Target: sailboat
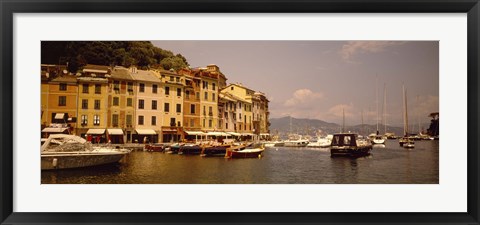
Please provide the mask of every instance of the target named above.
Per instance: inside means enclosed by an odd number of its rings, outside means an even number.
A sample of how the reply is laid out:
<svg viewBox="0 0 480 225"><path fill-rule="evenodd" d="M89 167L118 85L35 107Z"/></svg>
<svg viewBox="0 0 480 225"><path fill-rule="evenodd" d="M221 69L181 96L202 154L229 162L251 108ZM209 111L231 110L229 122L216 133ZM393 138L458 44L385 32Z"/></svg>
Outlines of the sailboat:
<svg viewBox="0 0 480 225"><path fill-rule="evenodd" d="M284 142L284 146L287 147L306 147L309 143L309 141L301 136L301 135L296 134L292 134L292 118L290 115L290 132L289 139Z"/></svg>
<svg viewBox="0 0 480 225"><path fill-rule="evenodd" d="M402 137L399 141L400 146L404 147L405 148L414 148L414 141L409 137L408 128L408 115L407 104L406 91L404 85L403 86L403 104L404 114L403 112L404 120L404 137Z"/></svg>
<svg viewBox="0 0 480 225"><path fill-rule="evenodd" d="M372 144L385 144L385 140L382 135L379 135L379 127L378 104L378 87L376 89L376 98L377 116L376 120L377 122L377 126L376 135L371 139ZM378 86L378 79L377 80L377 85L375 86Z"/></svg>

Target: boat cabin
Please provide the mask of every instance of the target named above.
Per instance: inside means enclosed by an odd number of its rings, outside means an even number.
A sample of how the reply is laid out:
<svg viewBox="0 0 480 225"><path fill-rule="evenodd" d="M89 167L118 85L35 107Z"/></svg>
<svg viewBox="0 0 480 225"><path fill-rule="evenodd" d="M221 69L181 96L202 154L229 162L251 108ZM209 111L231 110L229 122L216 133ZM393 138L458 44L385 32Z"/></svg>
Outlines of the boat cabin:
<svg viewBox="0 0 480 225"><path fill-rule="evenodd" d="M347 133L342 133L340 134L334 134L333 137L332 141L331 146L340 146L338 147L345 146L356 146L357 144L356 145L357 134Z"/></svg>

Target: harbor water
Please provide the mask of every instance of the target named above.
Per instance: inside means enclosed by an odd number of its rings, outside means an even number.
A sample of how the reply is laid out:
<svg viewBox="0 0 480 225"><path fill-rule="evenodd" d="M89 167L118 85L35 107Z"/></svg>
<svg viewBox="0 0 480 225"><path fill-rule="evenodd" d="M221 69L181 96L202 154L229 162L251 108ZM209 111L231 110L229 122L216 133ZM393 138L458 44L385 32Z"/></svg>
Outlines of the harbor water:
<svg viewBox="0 0 480 225"><path fill-rule="evenodd" d="M330 157L330 152L328 148L296 148L280 147L266 148L262 158L238 159L226 159L222 157L201 157L197 155L185 155L167 154L159 152L151 152L135 151L131 153L119 163L107 165L85 168L41 172L41 184L48 184L439 184L439 140L416 141L414 149L407 149L400 147L397 140L387 140L384 146L374 146L370 156L358 158Z"/></svg>

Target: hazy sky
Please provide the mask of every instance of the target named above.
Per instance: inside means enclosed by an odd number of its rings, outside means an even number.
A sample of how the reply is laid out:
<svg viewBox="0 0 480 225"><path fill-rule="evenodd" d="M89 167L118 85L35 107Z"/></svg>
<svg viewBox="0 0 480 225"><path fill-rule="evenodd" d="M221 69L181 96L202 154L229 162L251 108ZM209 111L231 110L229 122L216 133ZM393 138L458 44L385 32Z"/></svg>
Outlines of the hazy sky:
<svg viewBox="0 0 480 225"><path fill-rule="evenodd" d="M252 89L265 93L269 99L271 118L275 118L290 115L297 118L307 118L318 119L342 124L342 109L344 109L346 125L361 124L363 110L365 123L375 124L377 112L376 103L376 80L378 80L378 103L380 118L383 114L384 84L386 85L386 112L388 125L403 126L402 109L402 83L407 91L409 122L414 123L418 117L421 123L429 123L428 113L439 111L439 43L435 41L410 41L406 42L374 41L347 42L343 41L153 41L153 45L184 55L192 67L204 66L215 63L227 77L228 84L238 82Z"/></svg>

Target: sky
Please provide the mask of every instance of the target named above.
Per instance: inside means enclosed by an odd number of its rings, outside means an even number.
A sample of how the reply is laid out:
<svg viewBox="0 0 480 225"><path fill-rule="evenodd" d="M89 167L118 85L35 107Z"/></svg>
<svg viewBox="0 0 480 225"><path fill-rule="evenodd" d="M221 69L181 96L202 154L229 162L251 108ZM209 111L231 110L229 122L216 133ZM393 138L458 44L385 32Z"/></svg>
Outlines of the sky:
<svg viewBox="0 0 480 225"><path fill-rule="evenodd" d="M403 84L407 92L407 106L410 123L429 123L429 113L439 111L439 43L435 41L151 41L155 46L181 54L186 57L191 67L204 67L209 64L216 64L228 79L226 83L240 83L254 90L264 92L269 99L270 118L288 117L318 119L342 124L344 109L346 125L356 125L362 123L362 113L364 123L373 124L377 123L377 102L378 104L378 120L382 123L385 114L387 126L403 126ZM386 110L384 115L384 101Z"/></svg>

